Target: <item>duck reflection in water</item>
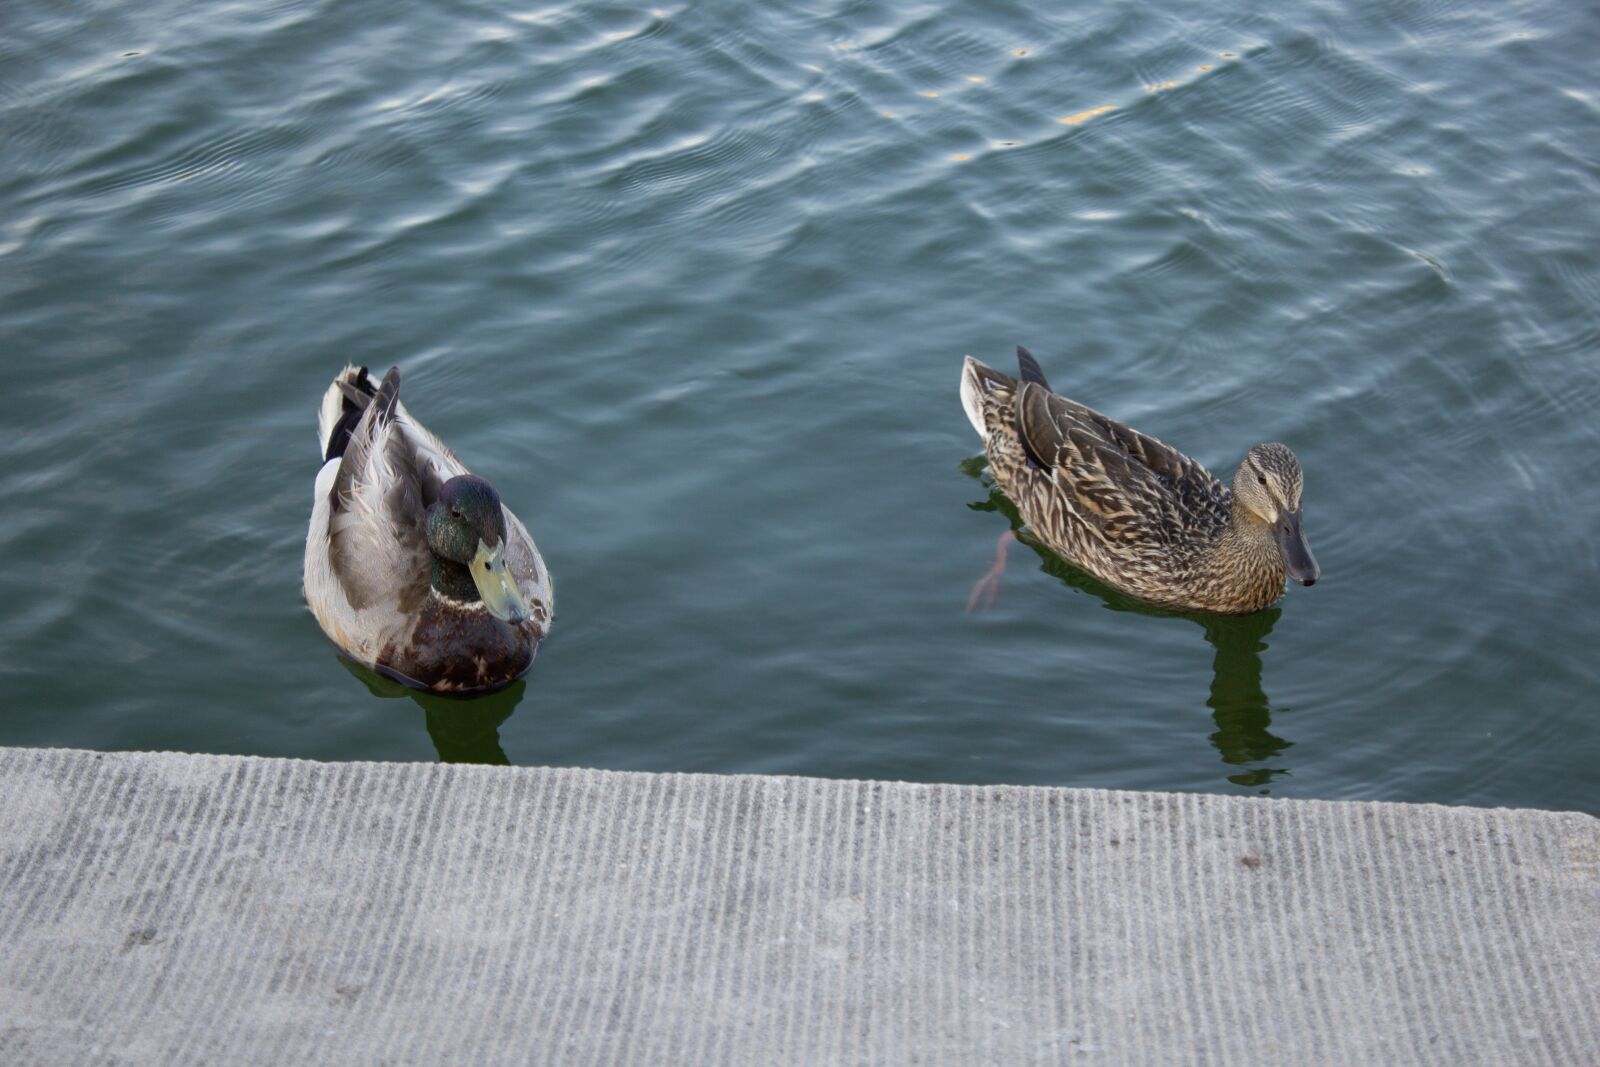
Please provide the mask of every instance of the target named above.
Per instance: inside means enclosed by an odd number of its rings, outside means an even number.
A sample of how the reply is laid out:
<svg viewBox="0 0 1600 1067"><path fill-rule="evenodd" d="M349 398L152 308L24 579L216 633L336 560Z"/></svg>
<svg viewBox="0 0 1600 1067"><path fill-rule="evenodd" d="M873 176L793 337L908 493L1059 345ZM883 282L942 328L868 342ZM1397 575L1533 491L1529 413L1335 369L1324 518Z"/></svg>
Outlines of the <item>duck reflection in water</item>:
<svg viewBox="0 0 1600 1067"><path fill-rule="evenodd" d="M339 655L338 660L376 696L387 698L409 698L423 709L426 728L441 762L511 765L499 741L498 729L513 713L525 694L526 682L520 679L493 693L472 698L453 698L411 689Z"/></svg>
<svg viewBox="0 0 1600 1067"><path fill-rule="evenodd" d="M1271 707L1262 685L1262 653L1267 647L1266 640L1283 609L1273 607L1247 615L1237 616L1181 614L1200 626L1215 652L1210 690L1206 701L1217 729L1209 737L1225 764L1242 769L1225 777L1232 784L1267 791L1266 787L1275 777L1289 773L1287 768L1265 766L1293 744L1271 732ZM1155 608L1115 590L1071 566L1028 535L1011 500L984 478L989 488L988 499L968 505L974 510L999 512L1010 522L1010 530L1002 538L999 566L1003 565L1006 544L1011 538L1031 548L1041 559L1041 569L1072 587L1099 597L1108 609L1171 618L1178 613ZM995 602L999 587L995 570L980 581L968 603L969 610L984 611ZM983 479L984 457L976 457L962 464L963 473Z"/></svg>
<svg viewBox="0 0 1600 1067"><path fill-rule="evenodd" d="M1212 683L1207 701L1218 729L1209 737L1225 763L1237 766L1264 763L1293 744L1271 733L1271 709L1262 685L1262 653L1268 646L1265 640L1283 611L1274 607L1248 615L1194 619L1204 627L1206 640L1215 648ZM1263 787L1287 769L1257 766L1226 777L1236 785Z"/></svg>

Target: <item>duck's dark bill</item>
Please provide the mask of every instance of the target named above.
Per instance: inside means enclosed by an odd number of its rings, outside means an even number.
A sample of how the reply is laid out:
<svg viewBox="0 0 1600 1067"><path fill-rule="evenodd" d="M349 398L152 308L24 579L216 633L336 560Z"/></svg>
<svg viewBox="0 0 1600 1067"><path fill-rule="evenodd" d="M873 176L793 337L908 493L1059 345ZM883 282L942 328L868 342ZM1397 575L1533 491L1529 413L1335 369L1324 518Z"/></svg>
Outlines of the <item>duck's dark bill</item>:
<svg viewBox="0 0 1600 1067"><path fill-rule="evenodd" d="M1314 583L1320 576L1320 569L1312 553L1302 527L1300 511L1282 513L1275 529L1275 535L1282 550L1288 576L1295 581L1308 586Z"/></svg>

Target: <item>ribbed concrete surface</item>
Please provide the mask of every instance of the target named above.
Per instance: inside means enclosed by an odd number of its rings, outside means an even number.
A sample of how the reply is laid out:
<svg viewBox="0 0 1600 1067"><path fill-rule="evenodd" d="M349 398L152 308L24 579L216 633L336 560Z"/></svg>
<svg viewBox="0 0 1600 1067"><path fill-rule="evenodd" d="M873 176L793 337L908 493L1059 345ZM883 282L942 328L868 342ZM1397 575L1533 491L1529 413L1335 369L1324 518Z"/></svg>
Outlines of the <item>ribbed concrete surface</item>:
<svg viewBox="0 0 1600 1067"><path fill-rule="evenodd" d="M1592 1064L1600 1061L1600 821L1574 814L1023 788L976 788L753 777L689 776L0 749L0 1064L31 1064L1156 1064Z"/></svg>

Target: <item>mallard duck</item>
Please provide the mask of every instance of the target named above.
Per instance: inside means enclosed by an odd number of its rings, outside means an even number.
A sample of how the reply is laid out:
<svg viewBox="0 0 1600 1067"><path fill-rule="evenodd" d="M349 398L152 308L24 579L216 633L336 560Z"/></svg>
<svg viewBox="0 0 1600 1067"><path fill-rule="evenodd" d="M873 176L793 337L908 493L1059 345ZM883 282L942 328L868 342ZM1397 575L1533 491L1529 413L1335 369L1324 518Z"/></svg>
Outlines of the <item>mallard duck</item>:
<svg viewBox="0 0 1600 1067"><path fill-rule="evenodd" d="M304 597L324 632L348 657L413 688L463 695L502 688L526 672L551 623L552 591L549 574L530 535L487 480L472 474L454 454L409 414L399 400L400 373L393 367L375 387L365 367L342 370L325 393L319 415L319 443L324 459L317 480L304 560Z"/></svg>
<svg viewBox="0 0 1600 1067"><path fill-rule="evenodd" d="M1286 576L1309 587L1321 575L1301 526L1302 469L1293 452L1279 442L1253 446L1233 478L1231 492L1201 464L1165 444L1054 392L1030 352L1018 347L1019 378L1003 374L968 356L963 366L960 393L967 416L984 441L991 476L1016 505L1024 522L1046 547L1104 583L1155 605L1179 611L1242 614L1266 608L1283 594Z"/></svg>

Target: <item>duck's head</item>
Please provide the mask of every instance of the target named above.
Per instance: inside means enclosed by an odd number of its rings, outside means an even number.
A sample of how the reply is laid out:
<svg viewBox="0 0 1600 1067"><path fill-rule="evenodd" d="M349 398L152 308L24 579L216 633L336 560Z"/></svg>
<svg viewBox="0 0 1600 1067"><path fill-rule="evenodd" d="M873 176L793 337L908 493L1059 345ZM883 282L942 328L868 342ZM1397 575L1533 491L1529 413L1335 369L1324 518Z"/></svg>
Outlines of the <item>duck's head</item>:
<svg viewBox="0 0 1600 1067"><path fill-rule="evenodd" d="M428 509L427 536L429 547L438 559L461 565L469 574L474 588L489 612L501 619L514 624L528 618L528 609L505 562L507 528L499 495L490 483L474 475L462 475L445 482L435 503Z"/></svg>
<svg viewBox="0 0 1600 1067"><path fill-rule="evenodd" d="M1320 571L1302 528L1301 499L1303 477L1301 466L1291 449L1279 443L1263 443L1252 448L1234 477L1232 489L1236 512L1242 508L1247 519L1265 525L1267 534L1280 549L1288 577L1308 587L1320 577Z"/></svg>

